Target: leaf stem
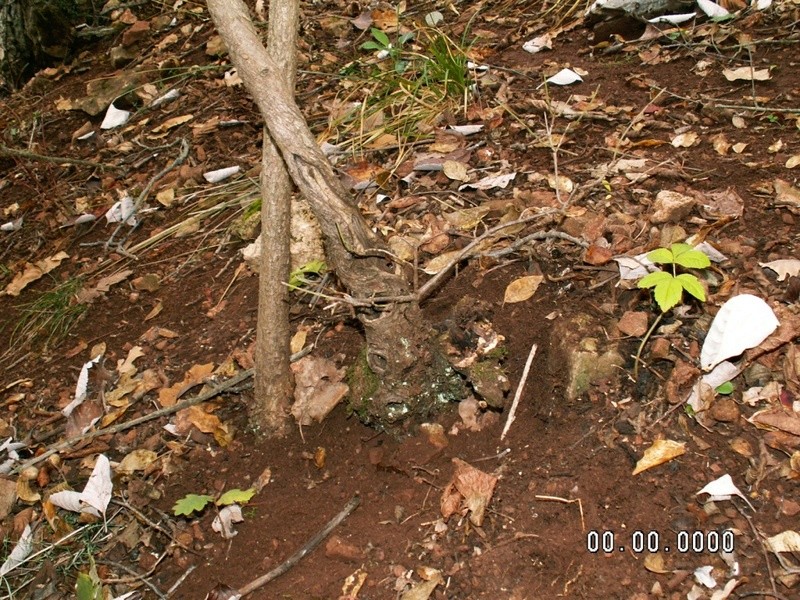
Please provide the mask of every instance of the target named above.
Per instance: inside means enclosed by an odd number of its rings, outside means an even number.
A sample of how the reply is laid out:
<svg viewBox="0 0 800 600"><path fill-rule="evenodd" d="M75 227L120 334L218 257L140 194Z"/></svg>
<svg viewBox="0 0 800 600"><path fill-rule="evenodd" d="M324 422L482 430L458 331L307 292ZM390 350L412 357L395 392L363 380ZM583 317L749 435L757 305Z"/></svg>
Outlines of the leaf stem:
<svg viewBox="0 0 800 600"><path fill-rule="evenodd" d="M635 356L634 373L634 382L638 382L639 365L641 361L641 354L647 341L651 336L653 332L660 322L665 313L661 312L654 321L642 339Z"/></svg>

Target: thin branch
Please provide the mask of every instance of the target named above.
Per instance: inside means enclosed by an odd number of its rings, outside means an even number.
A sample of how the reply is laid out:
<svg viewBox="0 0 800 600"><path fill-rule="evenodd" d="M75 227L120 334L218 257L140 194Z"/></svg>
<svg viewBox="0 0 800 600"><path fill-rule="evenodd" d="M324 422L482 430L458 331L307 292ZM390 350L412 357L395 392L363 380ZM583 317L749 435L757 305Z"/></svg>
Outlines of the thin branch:
<svg viewBox="0 0 800 600"><path fill-rule="evenodd" d="M188 142L184 137L181 140L181 147L178 155L172 163L154 175L149 181L137 198L133 206L131 213L128 217L137 215L144 201L155 183L165 176L168 173L184 162L188 156L190 147ZM108 250L117 235L125 224L127 220L127 218L120 221L116 228L109 239L105 244L105 249ZM122 245L130 234L130 232L118 245L121 250Z"/></svg>
<svg viewBox="0 0 800 600"><path fill-rule="evenodd" d="M71 164L92 167L92 168L115 169L122 169L120 166L74 158L56 156L44 155L28 151L10 148L4 145L0 144L0 156L8 156L28 159L59 164Z"/></svg>
<svg viewBox="0 0 800 600"><path fill-rule="evenodd" d="M43 453L17 466L11 473L18 473L31 466L38 464L52 455L69 448L82 441L106 435L118 433L129 429L135 426L163 416L170 415L184 409L208 400L218 395L241 382L253 376L254 369L247 369L228 380L209 390L199 395L147 414L135 419L109 427L87 432L60 442Z"/></svg>
<svg viewBox="0 0 800 600"><path fill-rule="evenodd" d="M450 271L453 268L461 261L472 256L474 250L488 239L507 228L541 219L550 216L560 211L553 209L542 212L530 217L521 218L510 222L498 225L488 230L479 237L475 239L466 246L443 268L439 271L419 289L416 296L420 303L437 288Z"/></svg>
<svg viewBox="0 0 800 600"><path fill-rule="evenodd" d="M521 396L525 384L527 380L532 362L538 347L534 342L531 347L528 357L526 361L522 375L516 391L505 425L501 434L500 439L503 440L515 419L515 415Z"/></svg>
<svg viewBox="0 0 800 600"><path fill-rule="evenodd" d="M321 530L289 558L280 565L268 573L254 580L242 587L239 591L241 598L260 588L270 581L278 577L286 572L312 551L343 521L357 508L360 503L360 499L357 495L352 498L338 514L328 522L322 530Z"/></svg>

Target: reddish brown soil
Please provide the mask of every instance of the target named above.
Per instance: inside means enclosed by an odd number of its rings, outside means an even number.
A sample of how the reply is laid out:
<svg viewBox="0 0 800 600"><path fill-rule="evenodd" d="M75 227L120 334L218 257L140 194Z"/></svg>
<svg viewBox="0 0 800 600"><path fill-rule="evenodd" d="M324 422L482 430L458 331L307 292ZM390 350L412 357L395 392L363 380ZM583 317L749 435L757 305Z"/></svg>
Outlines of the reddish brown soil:
<svg viewBox="0 0 800 600"><path fill-rule="evenodd" d="M448 600L570 598L686 598L696 568L713 564L718 582L741 580L732 598L767 592L779 598L796 597L760 538L796 528L799 474L786 463L796 437L780 452L764 445L764 435L744 419L756 409L737 403L737 417L704 428L667 401L665 390L675 358L653 362L636 383L631 359L611 378L571 401L566 394L566 347L551 335L553 316L590 315L593 325L584 334L633 356L640 338L625 338L615 326L625 310L657 311L646 292L616 288L615 268L586 266L582 249L564 240L548 240L502 261L476 260L455 275L422 307L431 324L444 322L457 302L483 303L507 347L506 369L514 391L532 343L539 346L510 435L499 441L506 412L491 416L482 431L465 431L455 406L434 418L448 434L445 448L434 444L415 421L390 434L366 428L341 405L319 425L297 428L281 440L256 439L247 424L248 388L219 396L210 405L235 434L225 449L199 430L179 439L162 430L166 417L61 453L62 466L44 470L34 487L43 495L62 481L80 490L89 475L78 458L104 452L115 462L137 447L155 450L161 459L152 470L115 480L115 492L150 520L138 522L139 543L129 547L98 541L94 555L102 579L113 581L116 596L137 586L145 598L161 598L118 565L127 566L164 594L190 569L169 598L199 600L219 583L238 588L283 563L356 495L361 504L325 542L286 573L248 597L263 599L392 599L421 581L423 568L439 569L445 580L430 597ZM553 65L579 67L591 73L580 88L550 88L551 99L570 102L573 94L595 95L603 106L623 107L622 117L573 121L559 159L559 172L590 188L575 205L585 211L558 224L577 237L594 223L620 213L632 217L632 227L603 231L616 253L634 253L658 247L665 226L654 227L646 220L653 195L661 189L712 191L733 188L745 201L743 216L707 234L729 255L706 307L696 305L672 339L682 358L693 360L715 308L736 290L753 292L796 312L796 295L756 262L798 256L797 215L773 202L772 180L797 181L797 173L784 167L788 157L799 153L796 109L800 91L796 22L789 11L740 21L740 28L761 42L752 53L757 66L774 66L772 81L757 84L772 113L713 106L749 104L750 82L727 83L719 73L723 67L745 64L728 39L717 54L703 37L695 44L641 43L642 53L656 48L670 61L645 63L637 52L590 53L589 32L579 27L560 35L553 51L532 56L519 49L530 33L522 24L534 3L487 2L475 27L493 35L481 48L506 85L507 106L540 135L545 122L528 100L540 97L541 73ZM5 435L25 439L33 432L32 452L42 451L64 435L59 411L72 396L79 369L93 343L106 342L106 365L114 366L136 344L145 350L138 369L156 368L165 381L178 382L191 365L243 358L254 339L258 282L247 272L235 275L244 244L225 232L236 211L230 208L204 221L200 232L162 242L131 260L82 243L108 240L112 226L60 228L78 196L97 198L97 215L109 208L98 192L142 187L165 162L151 161L138 167L136 150L119 173L0 155L0 210L19 202L26 226L13 234L0 233L0 286L6 286L23 265L64 250L71 255L61 268L25 289L19 297L0 297L1 348L0 411ZM102 143L70 145L70 137L88 118L78 111L56 112L54 101L84 95L86 80L111 72L97 47L70 73L43 79L3 103L4 144L21 149L33 126L36 153L104 162L123 161ZM127 281L98 298L64 341L43 353L41 341L9 341L26 304L64 279L84 273L89 282L124 267L161 276L159 290L134 294ZM248 120L248 124L194 139L189 165L203 171L233 163L249 168L259 165L259 118L242 91L210 86L200 77L184 85L185 102L153 122L186 113ZM547 187L524 176L553 171L553 153L533 144L530 131L507 115L480 139L496 154L490 173L504 160L519 173L515 186L526 193ZM639 184L615 180L608 195L590 171L613 158L607 136L620 133L652 101L658 114L632 140L658 140L625 151L665 166L657 176ZM211 531L212 509L195 519L173 517L172 504L189 493L217 495L229 489L250 487L269 468L272 479L244 509L245 521L229 542ZM500 477L481 527L455 515L443 525L439 500L453 473L455 458ZM314 353L346 366L355 361L363 342L359 328L342 307L335 314L311 309L297 296L292 324L312 323L319 342ZM319 25L323 16L345 11L332 2L304 4L304 58L312 65L336 41ZM687 534L709 535L735 529L736 576L717 553L681 551L677 543ZM646 448L660 437L687 442L685 455L636 476L630 474ZM708 511L697 491L727 472L747 495L756 512L736 498ZM540 272L549 277L532 300L504 305L503 290L518 276ZM783 381L790 399L799 392L796 375L787 370L788 343L762 358L769 378ZM185 218L192 206L155 212L132 236L133 244ZM76 572L54 553L54 570L48 598L72 598ZM325 122L313 92L327 93L313 74L304 73L298 87L311 124ZM20 532L13 515L41 521L41 503L17 503L2 525L9 551ZM180 60L183 66L211 64L201 46L213 33L207 23ZM709 139L719 132L748 145L743 153L716 154ZM632 547L644 537L656 542L665 564L657 569ZM700 132L701 144L685 150L668 142L683 125ZM153 392L128 409L124 421L158 408ZM713 223L696 212L680 224L688 236ZM363 573L366 581L356 596L343 596L346 578ZM137 519L123 507L111 523L113 535ZM335 70L355 57L355 31L350 33ZM591 551L594 535L614 536L612 552ZM176 338L143 339L153 325L174 331ZM691 70L701 58L714 62L713 73L703 78ZM44 520L38 544L58 539ZM14 598L42 597L28 584ZM495 88L481 99L487 107L496 106ZM746 128L732 126L733 114L746 116ZM5 387L23 377L30 387ZM179 128L167 141L191 132ZM160 314L144 319L161 302ZM313 459L324 448L324 463Z"/></svg>

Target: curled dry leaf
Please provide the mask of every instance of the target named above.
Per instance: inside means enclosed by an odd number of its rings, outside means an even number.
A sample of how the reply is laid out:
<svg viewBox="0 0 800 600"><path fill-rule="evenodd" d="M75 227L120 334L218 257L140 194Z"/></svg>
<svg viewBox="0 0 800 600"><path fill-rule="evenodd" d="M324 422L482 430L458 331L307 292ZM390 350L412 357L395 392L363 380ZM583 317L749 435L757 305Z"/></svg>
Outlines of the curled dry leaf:
<svg viewBox="0 0 800 600"><path fill-rule="evenodd" d="M295 389L294 396L295 400L291 410L292 414L301 425L309 425L314 421L321 422L327 415L349 391L349 386L342 381L345 374L345 369L338 369L332 361L322 358L308 356L290 365L295 377Z"/></svg>
<svg viewBox="0 0 800 600"><path fill-rule="evenodd" d="M787 277L800 276L800 259L780 259L765 263L759 263L759 266L770 269L778 274L777 281L784 281Z"/></svg>
<svg viewBox="0 0 800 600"><path fill-rule="evenodd" d="M239 533L234 528L234 523L243 522L244 520L241 510L241 508L236 504L223 507L212 523L212 529L216 532L221 534L224 539L231 539Z"/></svg>
<svg viewBox="0 0 800 600"><path fill-rule="evenodd" d="M757 412L747 420L760 429L773 430L780 430L800 437L800 416L794 411L781 405L777 405Z"/></svg>
<svg viewBox="0 0 800 600"><path fill-rule="evenodd" d="M651 468L669 461L685 453L685 443L671 440L656 440L649 448L645 450L643 457L638 461L632 475L635 475Z"/></svg>
<svg viewBox="0 0 800 600"><path fill-rule="evenodd" d="M446 518L457 512L463 503L464 508L469 511L469 519L475 526L481 526L485 511L490 501L497 482L497 478L475 468L464 461L453 457L453 462L455 466L455 472L451 481L446 487L441 500L442 515Z"/></svg>
<svg viewBox="0 0 800 600"><path fill-rule="evenodd" d="M766 539L765 542L768 549L774 553L789 552L800 552L800 533L792 530L786 530L782 532Z"/></svg>

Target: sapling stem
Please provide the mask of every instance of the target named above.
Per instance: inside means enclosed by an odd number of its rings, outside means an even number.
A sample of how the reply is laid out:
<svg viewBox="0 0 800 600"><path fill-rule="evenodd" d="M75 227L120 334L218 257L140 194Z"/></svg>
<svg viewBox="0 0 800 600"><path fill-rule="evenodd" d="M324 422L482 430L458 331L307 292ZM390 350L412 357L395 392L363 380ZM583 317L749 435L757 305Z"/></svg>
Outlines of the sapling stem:
<svg viewBox="0 0 800 600"><path fill-rule="evenodd" d="M634 376L634 381L638 383L638 377L639 365L641 361L641 354L647 341L651 336L653 332L660 322L665 313L661 311L642 339L635 355Z"/></svg>

